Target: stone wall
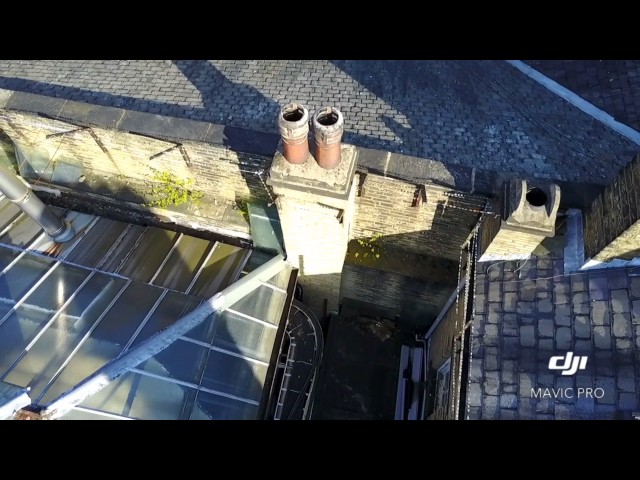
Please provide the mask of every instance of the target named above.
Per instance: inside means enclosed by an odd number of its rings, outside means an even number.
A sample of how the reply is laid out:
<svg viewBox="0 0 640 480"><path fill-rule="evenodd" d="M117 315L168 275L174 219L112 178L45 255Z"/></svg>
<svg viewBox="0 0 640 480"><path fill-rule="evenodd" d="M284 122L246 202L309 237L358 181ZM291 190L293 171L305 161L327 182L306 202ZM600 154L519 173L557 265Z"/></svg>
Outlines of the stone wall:
<svg viewBox="0 0 640 480"><path fill-rule="evenodd" d="M635 257L640 257L640 154L625 167L614 181L598 196L584 216L584 230L585 256L594 260L605 262L615 259L631 259Z"/></svg>
<svg viewBox="0 0 640 480"><path fill-rule="evenodd" d="M100 215L115 209L125 216L128 206L138 207L140 215L131 217L148 223L154 217L168 219L164 224L250 239L249 226L236 205L243 201L274 202L276 197L266 183L276 144L254 139L266 134L227 132L228 127L14 92L0 113L0 155L8 163L14 163L13 144L17 147L21 174L39 188L55 187L60 191L45 196L47 200L67 207L80 208L84 193L87 208L94 208ZM358 149L357 193L355 210L345 209L342 221L336 221L336 212L318 207L298 209L293 202L281 208L281 215L298 215L303 211L307 218L288 241L329 247L338 236L333 230L339 227L351 242L377 235L381 246L392 256L398 253L405 258L427 256L453 263L459 261L460 247L477 221L486 197L462 192L470 179L436 162L401 156L386 156L381 169L375 151ZM423 310L406 306L421 303L436 313L455 284L450 277L428 279L400 268L379 268L374 264L364 268L355 265L351 270L354 285L363 281L369 288L346 289L349 296L417 314ZM193 182L193 188L206 195L199 204L190 203L164 209L145 206L154 198L149 193L154 171L169 172L178 179ZM335 268L327 269L326 259L315 262L310 255L299 276L305 288L305 300L316 296L317 312L323 298L330 298L328 310L337 309L341 280ZM319 235L317 226L325 216L331 225L326 236ZM341 239L336 260L342 263L344 256Z"/></svg>
<svg viewBox="0 0 640 480"><path fill-rule="evenodd" d="M414 253L430 255L455 260L459 260L460 248L477 222L485 201L485 197L459 192L452 188L433 184L419 185L379 175L367 174L361 189L361 195L356 200L356 216L352 231L352 238L365 238L381 234L380 243Z"/></svg>

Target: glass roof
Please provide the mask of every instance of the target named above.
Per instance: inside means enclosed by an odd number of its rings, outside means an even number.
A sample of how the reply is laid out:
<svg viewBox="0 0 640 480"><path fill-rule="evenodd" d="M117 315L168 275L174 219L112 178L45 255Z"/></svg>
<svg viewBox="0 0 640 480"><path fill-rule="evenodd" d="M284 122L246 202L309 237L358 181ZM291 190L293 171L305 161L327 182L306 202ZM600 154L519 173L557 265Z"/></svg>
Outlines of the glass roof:
<svg viewBox="0 0 640 480"><path fill-rule="evenodd" d="M66 244L54 244L37 224L4 198L0 201L0 380L31 389L29 395L35 404L42 406L51 402L113 359L132 349L194 309L204 300L227 287L271 258L257 252L157 228L132 225L74 211L54 210L72 223L78 235ZM290 268L286 268L271 279L264 282L217 317L212 316L158 354L117 379L62 418L217 419L247 419L256 417L265 389L267 371L276 343L283 311L286 305Z"/></svg>

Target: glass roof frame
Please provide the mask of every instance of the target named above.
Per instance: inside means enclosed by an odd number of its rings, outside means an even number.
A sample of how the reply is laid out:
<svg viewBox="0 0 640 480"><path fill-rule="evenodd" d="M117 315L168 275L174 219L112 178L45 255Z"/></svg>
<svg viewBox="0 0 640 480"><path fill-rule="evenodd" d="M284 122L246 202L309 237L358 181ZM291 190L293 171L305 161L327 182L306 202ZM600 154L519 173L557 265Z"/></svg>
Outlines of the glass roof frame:
<svg viewBox="0 0 640 480"><path fill-rule="evenodd" d="M0 243L0 251L11 250L18 253L0 272L0 279L23 259L33 256L51 262L34 284L17 299L12 302L8 311L0 310L0 327L11 318L23 305L28 306L29 299L60 267L84 270L86 274L72 292L65 292L66 298L41 325L35 336L30 339L26 347L5 371L0 371L0 378L7 378L18 364L29 354L30 350L62 316L78 321L80 317L70 317L66 310L96 276L118 279L122 282L98 317L93 319L91 325L75 339L75 344L65 355L60 364L42 390L33 400L34 405L39 405L55 382L83 348L124 293L137 282L119 273L126 259L113 271L100 270L133 225L129 223L119 235L117 240L92 267L79 264L66 260L85 236L104 217L94 216L87 223L78 238L73 240L57 258L35 249L47 241L47 234L41 231L28 244L20 245ZM214 296L225 300L217 306L216 314L229 313L275 333L271 358L257 358L243 351L230 349L191 337L188 331L176 336L171 343L180 341L206 348L205 366L212 351L268 370L272 368L274 353L280 346L286 316L292 297L290 282L291 266L279 255L268 262L272 265L267 275L260 266ZM188 295L194 287L219 245L225 245L218 242L212 242L184 292L157 285L152 286L162 291L119 353L108 365L141 348L134 344L170 292ZM282 308L277 308L271 313L279 317L273 323L235 309L235 304L259 288L270 290L275 297L282 297L275 306L282 302ZM264 402L270 386L265 383L260 400L235 395L191 382L152 373L141 368L143 361L127 371L147 377L157 377L165 382L187 386L209 394L235 399L258 407ZM185 235L181 233L176 235L175 240L151 279L158 276ZM72 411L98 414L112 418L125 418L112 412L94 410L83 405L75 405ZM21 211L0 233L0 237L8 232L25 217ZM268 280L278 278L283 268L290 272L284 278L287 285L275 285ZM246 255L232 268L243 271L250 255ZM209 302L203 299L196 310ZM64 216L75 212L62 209ZM239 288L244 290L240 297L236 292ZM90 376L98 375L105 366ZM205 373L202 369L200 381ZM89 214L76 214L85 217ZM279 265L274 271L273 265ZM137 244L130 249L135 250Z"/></svg>

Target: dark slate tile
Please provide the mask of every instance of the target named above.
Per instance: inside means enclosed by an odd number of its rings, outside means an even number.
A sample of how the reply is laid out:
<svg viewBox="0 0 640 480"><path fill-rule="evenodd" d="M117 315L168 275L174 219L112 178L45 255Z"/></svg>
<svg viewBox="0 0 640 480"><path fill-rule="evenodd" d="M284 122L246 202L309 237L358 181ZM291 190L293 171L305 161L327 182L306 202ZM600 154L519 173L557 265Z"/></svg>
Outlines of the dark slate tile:
<svg viewBox="0 0 640 480"><path fill-rule="evenodd" d="M634 276L629 278L629 291L631 298L638 299L640 299L640 277L638 276Z"/></svg>
<svg viewBox="0 0 640 480"><path fill-rule="evenodd" d="M487 325L488 324L492 324L496 325L501 323L501 319L503 314L498 312L493 309L485 316Z"/></svg>
<svg viewBox="0 0 640 480"><path fill-rule="evenodd" d="M520 326L520 345L523 347L531 347L535 346L536 342L534 326L526 325Z"/></svg>
<svg viewBox="0 0 640 480"><path fill-rule="evenodd" d="M520 299L523 301L527 301L529 302L535 300L537 291L535 286L530 283L520 285Z"/></svg>
<svg viewBox="0 0 640 480"><path fill-rule="evenodd" d="M629 291L626 289L620 289L618 290L613 290L610 292L611 298L611 303L612 309L614 313L630 313L630 308Z"/></svg>
<svg viewBox="0 0 640 480"><path fill-rule="evenodd" d="M571 310L571 306L568 304L561 305L555 305L554 318L556 326L570 326L572 317Z"/></svg>
<svg viewBox="0 0 640 480"><path fill-rule="evenodd" d="M556 348L562 351L567 351L571 349L573 337L571 328L565 327L558 327L555 334Z"/></svg>
<svg viewBox="0 0 640 480"><path fill-rule="evenodd" d="M633 347L633 343L632 339L628 338L615 338L615 347L617 351L623 352L630 351Z"/></svg>
<svg viewBox="0 0 640 480"><path fill-rule="evenodd" d="M510 410L501 408L499 415L499 419L502 420L516 420L518 419L518 415L516 410ZM501 400L501 407L502 405L502 398Z"/></svg>
<svg viewBox="0 0 640 480"><path fill-rule="evenodd" d="M547 338L538 340L538 358L548 359L554 351L554 340L551 338Z"/></svg>
<svg viewBox="0 0 640 480"><path fill-rule="evenodd" d="M612 269L607 272L608 287L611 289L623 289L628 287L628 277L626 269Z"/></svg>
<svg viewBox="0 0 640 480"><path fill-rule="evenodd" d="M569 278L571 278L571 288L572 292L583 292L588 290L588 278L586 274L582 274L580 275L573 275Z"/></svg>
<svg viewBox="0 0 640 480"><path fill-rule="evenodd" d="M518 399L515 394L511 394L503 393L500 397L500 409L517 409Z"/></svg>
<svg viewBox="0 0 640 480"><path fill-rule="evenodd" d="M502 359L518 359L520 352L519 340L518 337L508 337L504 336L502 339Z"/></svg>
<svg viewBox="0 0 640 480"><path fill-rule="evenodd" d="M596 398L596 404L615 404L616 400L615 379L612 377L595 377L595 388L603 390L598 392L598 395L602 394L602 398Z"/></svg>
<svg viewBox="0 0 640 480"><path fill-rule="evenodd" d="M638 407L638 398L635 393L631 393L621 392L618 399L618 407L622 410L630 410L635 411Z"/></svg>
<svg viewBox="0 0 640 480"><path fill-rule="evenodd" d="M498 415L498 407L499 397L492 395L483 395L483 401L482 420L492 420L497 419Z"/></svg>
<svg viewBox="0 0 640 480"><path fill-rule="evenodd" d="M534 312L533 303L528 301L519 301L517 305L517 313L520 315L533 314Z"/></svg>
<svg viewBox="0 0 640 480"><path fill-rule="evenodd" d="M538 336L542 338L549 338L553 337L554 333L554 325L552 319L542 319L538 321L537 329L538 331Z"/></svg>
<svg viewBox="0 0 640 480"><path fill-rule="evenodd" d="M633 300L632 303L631 313L632 319L633 324L640 324L640 300Z"/></svg>
<svg viewBox="0 0 640 480"><path fill-rule="evenodd" d="M502 335L507 336L519 336L518 323L518 318L516 314L504 313L502 319Z"/></svg>
<svg viewBox="0 0 640 480"><path fill-rule="evenodd" d="M596 326L593 328L594 342L597 349L610 350L611 348L611 341L610 328L607 326Z"/></svg>
<svg viewBox="0 0 640 480"><path fill-rule="evenodd" d="M527 372L520 372L518 375L518 388L519 386L518 392L521 397L530 397L531 392L531 388L535 387L536 378L534 374Z"/></svg>
<svg viewBox="0 0 640 480"><path fill-rule="evenodd" d="M540 313L551 313L553 310L553 305L550 299L539 299L537 302L537 311Z"/></svg>
<svg viewBox="0 0 640 480"><path fill-rule="evenodd" d="M536 413L553 413L554 409L554 402L552 399L546 398L541 398L543 399L538 399L536 402L535 409L536 407Z"/></svg>
<svg viewBox="0 0 640 480"><path fill-rule="evenodd" d="M613 313L612 333L614 337L622 338L626 338L631 337L632 333L632 328L631 317L630 313Z"/></svg>
<svg viewBox="0 0 640 480"><path fill-rule="evenodd" d="M606 276L602 275L596 276L589 276L589 295L592 300L607 300L609 297L609 288Z"/></svg>
<svg viewBox="0 0 640 480"><path fill-rule="evenodd" d="M583 315L577 315L574 319L574 329L575 335L577 339L589 339L591 336L591 325L589 316Z"/></svg>
<svg viewBox="0 0 640 480"><path fill-rule="evenodd" d="M595 412L595 399L591 397L583 397L577 398L575 403L574 408L576 418L581 419L593 419Z"/></svg>
<svg viewBox="0 0 640 480"><path fill-rule="evenodd" d="M505 292L503 295L503 312L516 312L517 308L518 294L514 292Z"/></svg>
<svg viewBox="0 0 640 480"><path fill-rule="evenodd" d="M618 367L616 373L616 383L618 389L624 392L636 392L636 385L635 387L636 379L634 368L631 366L627 366L623 367Z"/></svg>
<svg viewBox="0 0 640 480"><path fill-rule="evenodd" d="M610 325L611 320L610 317L610 310L609 303L605 301L595 301L591 303L591 318L594 325Z"/></svg>
<svg viewBox="0 0 640 480"><path fill-rule="evenodd" d="M501 284L497 282L493 282L495 283L489 283L488 290L488 301L491 302L498 302L498 303L502 301L501 294Z"/></svg>
<svg viewBox="0 0 640 480"><path fill-rule="evenodd" d="M612 376L615 374L614 363L614 357L612 351L607 350L605 351L596 351L593 360L595 363L595 374L599 376ZM594 367L591 363L588 367Z"/></svg>
<svg viewBox="0 0 640 480"><path fill-rule="evenodd" d="M578 373L575 378L576 386L576 388L593 388L593 378L591 375L581 374L583 373Z"/></svg>
<svg viewBox="0 0 640 480"><path fill-rule="evenodd" d="M590 354L593 350L593 343L591 339L587 340L575 339L574 344L574 350L576 354Z"/></svg>

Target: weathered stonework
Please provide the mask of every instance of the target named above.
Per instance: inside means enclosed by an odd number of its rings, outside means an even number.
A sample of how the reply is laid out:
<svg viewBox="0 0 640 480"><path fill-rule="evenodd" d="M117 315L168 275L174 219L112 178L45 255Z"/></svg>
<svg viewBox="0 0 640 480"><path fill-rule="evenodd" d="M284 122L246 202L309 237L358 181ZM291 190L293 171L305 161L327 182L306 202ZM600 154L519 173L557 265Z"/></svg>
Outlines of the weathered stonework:
<svg viewBox="0 0 640 480"><path fill-rule="evenodd" d="M356 200L356 216L352 234L353 238L368 238L374 235L381 235L380 244L405 250L413 253L431 255L458 261L460 253L460 249L474 226L486 201L486 197L458 192L452 188L433 184L419 185L378 175L367 174L365 178L359 196ZM422 197L422 202L416 203Z"/></svg>
<svg viewBox="0 0 640 480"><path fill-rule="evenodd" d="M480 261L486 261L490 260L528 258L536 248L545 238L554 236L556 217L560 202L560 190L558 186L553 184L536 186L527 184L525 180L514 179L505 184L505 189L502 197L493 201L491 211L487 212L485 221L481 230Z"/></svg>
<svg viewBox="0 0 640 480"><path fill-rule="evenodd" d="M618 176L593 203L591 207L584 216L584 230L585 252L587 257L600 262L607 262L614 259L632 259L640 256L640 154L622 170Z"/></svg>
<svg viewBox="0 0 640 480"><path fill-rule="evenodd" d="M276 153L272 167L272 177L268 182L273 188L281 224L288 261L299 270L299 280L305 291L304 300L313 311L323 318L329 311L338 311L340 296L340 281L353 217L358 178L354 176L355 148L343 144L342 165L335 170L344 170L336 179L336 171L327 171L317 166L311 155L303 165L285 164L280 152Z"/></svg>

